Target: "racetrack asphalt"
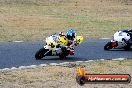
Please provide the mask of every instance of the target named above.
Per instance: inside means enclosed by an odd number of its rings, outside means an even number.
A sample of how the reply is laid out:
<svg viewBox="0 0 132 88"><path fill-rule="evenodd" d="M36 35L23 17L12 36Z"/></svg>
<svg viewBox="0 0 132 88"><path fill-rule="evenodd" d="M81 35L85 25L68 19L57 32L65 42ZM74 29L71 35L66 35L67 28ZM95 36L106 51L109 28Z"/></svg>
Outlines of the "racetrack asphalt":
<svg viewBox="0 0 132 88"><path fill-rule="evenodd" d="M34 56L36 52L37 51L45 44L44 41L37 41L19 42L0 42L0 69L5 68L17 67L21 66L36 65L42 64L57 63L67 62L82 61L90 60L105 59L122 58L132 58L132 51L116 50L106 51L105 52L103 48L106 43L111 40L103 39L86 39L85 42L80 45L76 47L75 48L75 55L73 56L69 56L65 59L64 60L60 60L58 56L51 56L45 57L41 60L36 60Z"/></svg>

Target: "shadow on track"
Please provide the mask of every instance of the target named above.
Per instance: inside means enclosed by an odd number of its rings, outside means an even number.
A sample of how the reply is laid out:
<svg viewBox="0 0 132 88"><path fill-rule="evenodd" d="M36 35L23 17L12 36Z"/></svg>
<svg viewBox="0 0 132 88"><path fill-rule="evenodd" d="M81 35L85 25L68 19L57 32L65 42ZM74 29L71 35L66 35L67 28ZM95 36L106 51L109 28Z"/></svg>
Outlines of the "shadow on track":
<svg viewBox="0 0 132 88"><path fill-rule="evenodd" d="M83 61L84 59L84 61L88 59L87 58L75 57L67 57L64 59L62 59L58 57L50 57L52 58L48 57L44 58L46 57L43 58L39 60L41 60L45 61L43 60L48 61L52 60L65 61L81 61L79 60Z"/></svg>
<svg viewBox="0 0 132 88"><path fill-rule="evenodd" d="M120 49L112 49L110 50L103 50L106 51L120 51L131 52L132 50L132 49L128 50Z"/></svg>

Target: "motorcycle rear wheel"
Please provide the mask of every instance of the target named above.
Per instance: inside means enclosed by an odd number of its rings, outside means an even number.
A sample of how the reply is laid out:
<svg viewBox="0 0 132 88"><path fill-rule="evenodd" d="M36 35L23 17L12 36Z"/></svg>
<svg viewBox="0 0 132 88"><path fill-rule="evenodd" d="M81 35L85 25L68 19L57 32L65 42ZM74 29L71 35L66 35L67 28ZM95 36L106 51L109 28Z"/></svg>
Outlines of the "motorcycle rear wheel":
<svg viewBox="0 0 132 88"><path fill-rule="evenodd" d="M68 50L64 47L61 48L62 52L61 54L60 52L59 58L61 59L65 59L67 55L68 57L69 53L69 50Z"/></svg>
<svg viewBox="0 0 132 88"><path fill-rule="evenodd" d="M60 59L65 59L66 57L67 56L63 53L62 52L59 56Z"/></svg>
<svg viewBox="0 0 132 88"><path fill-rule="evenodd" d="M128 45L123 48L127 51L131 50L130 49L130 45Z"/></svg>

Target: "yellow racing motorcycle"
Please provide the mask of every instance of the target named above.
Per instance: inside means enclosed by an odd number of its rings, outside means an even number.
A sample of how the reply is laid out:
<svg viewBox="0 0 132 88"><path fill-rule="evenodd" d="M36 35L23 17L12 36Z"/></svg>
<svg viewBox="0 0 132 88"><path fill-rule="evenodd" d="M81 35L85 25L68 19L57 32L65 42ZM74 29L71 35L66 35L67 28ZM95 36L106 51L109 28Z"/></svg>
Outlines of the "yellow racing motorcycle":
<svg viewBox="0 0 132 88"><path fill-rule="evenodd" d="M44 47L38 50L35 55L36 60L42 59L43 57L48 56L58 56L62 59L66 58L66 56L70 55L74 55L75 51L74 53L74 46L76 46L82 43L84 39L83 38L82 36L76 36L75 42L70 45L68 45L69 42L67 38L63 36L59 36L58 38L58 42L56 42L53 36L50 36L46 38L46 45L44 45Z"/></svg>

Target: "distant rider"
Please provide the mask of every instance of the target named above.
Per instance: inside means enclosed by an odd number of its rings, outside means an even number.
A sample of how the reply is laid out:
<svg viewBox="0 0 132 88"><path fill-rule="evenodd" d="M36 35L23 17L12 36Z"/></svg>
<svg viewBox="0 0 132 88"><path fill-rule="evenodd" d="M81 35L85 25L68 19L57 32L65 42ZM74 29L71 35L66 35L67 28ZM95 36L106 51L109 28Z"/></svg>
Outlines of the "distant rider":
<svg viewBox="0 0 132 88"><path fill-rule="evenodd" d="M121 31L129 34L130 35L130 39L128 41L124 40L126 43L132 43L132 29L128 30L130 29L123 29L125 30L121 30Z"/></svg>

